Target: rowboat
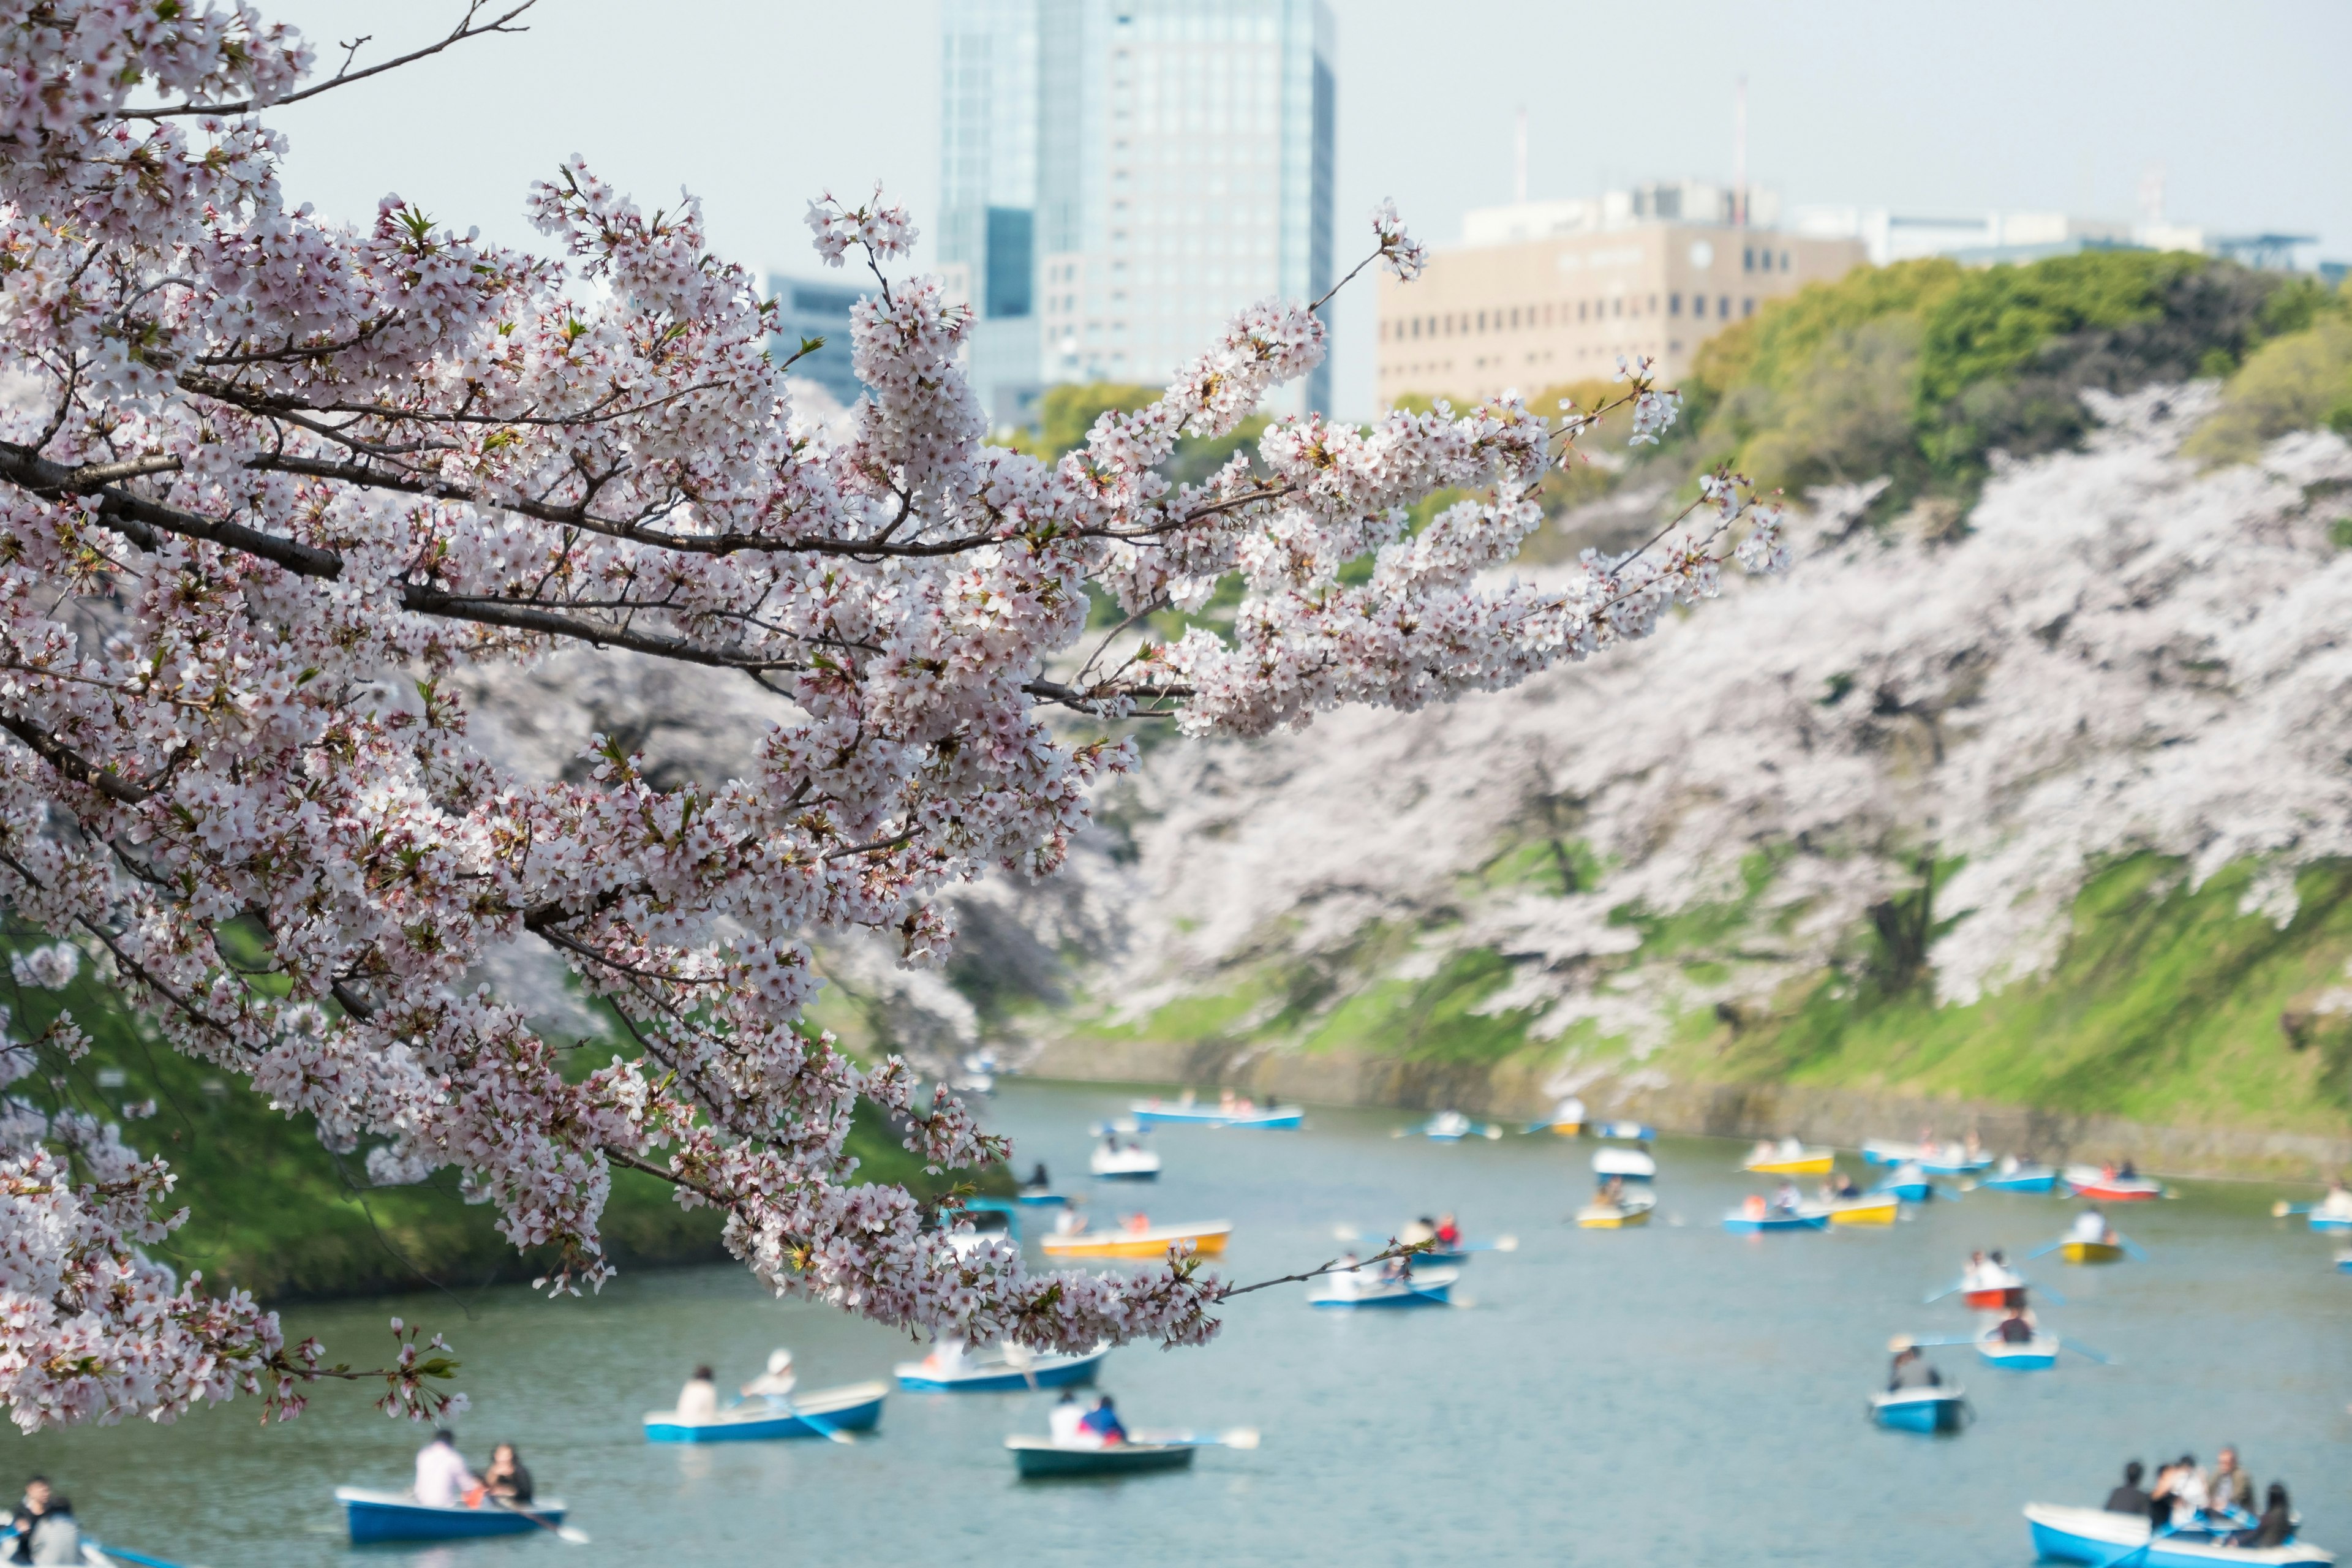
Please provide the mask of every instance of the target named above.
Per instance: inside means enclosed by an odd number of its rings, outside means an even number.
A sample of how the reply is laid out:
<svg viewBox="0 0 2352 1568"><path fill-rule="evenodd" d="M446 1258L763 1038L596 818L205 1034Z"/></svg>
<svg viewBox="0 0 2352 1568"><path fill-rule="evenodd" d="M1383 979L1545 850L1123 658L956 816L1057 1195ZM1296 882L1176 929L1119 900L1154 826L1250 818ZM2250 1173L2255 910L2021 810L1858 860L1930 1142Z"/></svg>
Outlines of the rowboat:
<svg viewBox="0 0 2352 1568"><path fill-rule="evenodd" d="M1549 1118L1530 1123L1525 1131L1530 1134L1548 1131L1559 1136L1577 1137L1582 1132L1587 1118L1587 1109L1581 1100L1572 1097L1559 1103Z"/></svg>
<svg viewBox="0 0 2352 1568"><path fill-rule="evenodd" d="M1752 1157L1742 1167L1749 1173L1766 1174L1826 1174L1832 1169L1833 1152L1824 1149L1788 1149L1784 1147L1769 1155Z"/></svg>
<svg viewBox="0 0 2352 1568"><path fill-rule="evenodd" d="M1898 1199L1893 1194L1878 1194L1829 1201L1825 1205L1830 1223L1835 1226L1874 1225L1894 1225L1897 1219L1900 1206Z"/></svg>
<svg viewBox="0 0 2352 1568"><path fill-rule="evenodd" d="M2071 1264L2106 1264L2120 1261L2125 1256L2125 1249L2118 1244L2099 1240L2068 1239L2061 1243L2058 1250L2063 1260Z"/></svg>
<svg viewBox="0 0 2352 1568"><path fill-rule="evenodd" d="M339 1486L333 1494L345 1510L350 1541L355 1544L389 1542L426 1541L538 1533L561 1524L566 1515L565 1504L554 1499L541 1500L521 1506L492 1504L478 1507L428 1505L418 1501L412 1494Z"/></svg>
<svg viewBox="0 0 2352 1568"><path fill-rule="evenodd" d="M1592 1136L1608 1141L1647 1142L1654 1142L1656 1135L1654 1127L1636 1121L1621 1120L1601 1123L1591 1129Z"/></svg>
<svg viewBox="0 0 2352 1568"><path fill-rule="evenodd" d="M910 1392L944 1393L998 1393L1092 1384L1109 1347L1106 1345L1083 1354L1036 1356L1017 1363L1010 1355L965 1362L961 1366L933 1366L926 1363L899 1363L893 1371L901 1388Z"/></svg>
<svg viewBox="0 0 2352 1568"><path fill-rule="evenodd" d="M1448 1305L1450 1290L1459 1278L1459 1269L1435 1267L1392 1279L1361 1279L1355 1271L1327 1276L1309 1287L1308 1302L1318 1308L1348 1309L1389 1309Z"/></svg>
<svg viewBox="0 0 2352 1568"><path fill-rule="evenodd" d="M2109 1568L2213 1568L2220 1564L2240 1564L2256 1568L2326 1568L2336 1561L2334 1552L2299 1542L2269 1548L2233 1547L2203 1534L2154 1535L2145 1516L2031 1502L2023 1510L2037 1553L2044 1559L2105 1565Z"/></svg>
<svg viewBox="0 0 2352 1568"><path fill-rule="evenodd" d="M2100 1166L2073 1165L2064 1169L2063 1177L2071 1194L2112 1202L2146 1201L2162 1197L2164 1190L2160 1183L2150 1178L2136 1176L2128 1177L2107 1175Z"/></svg>
<svg viewBox="0 0 2352 1568"><path fill-rule="evenodd" d="M1881 1140L1867 1140L1862 1146L1862 1156L1866 1163L1876 1165L1896 1165L1915 1162L1920 1157L1922 1146L1918 1144Z"/></svg>
<svg viewBox="0 0 2352 1568"><path fill-rule="evenodd" d="M1044 1237L1039 1245L1048 1257L1093 1257L1159 1259L1165 1257L1171 1246L1190 1241L1199 1255L1212 1257L1223 1254L1233 1226L1227 1220L1198 1224L1157 1226L1130 1230L1082 1232Z"/></svg>
<svg viewBox="0 0 2352 1568"><path fill-rule="evenodd" d="M1759 1216L1737 1209L1727 1214L1723 1222L1724 1228L1738 1235L1826 1228L1830 1216L1827 1209L1819 1204L1806 1204L1794 1210L1772 1210Z"/></svg>
<svg viewBox="0 0 2352 1568"><path fill-rule="evenodd" d="M1181 1103L1169 1107L1154 1101L1137 1101L1129 1108L1139 1124L1181 1125L1280 1130L1297 1129L1303 1125L1304 1110L1297 1107L1274 1107L1265 1109L1213 1108Z"/></svg>
<svg viewBox="0 0 2352 1568"><path fill-rule="evenodd" d="M1916 1162L1928 1174L1953 1176L1972 1175L1990 1168L1994 1163L1990 1155L1969 1154L1963 1149L1947 1145L1939 1150L1923 1150Z"/></svg>
<svg viewBox="0 0 2352 1568"><path fill-rule="evenodd" d="M1911 1388L1877 1394L1870 1402L1872 1417L1878 1425L1899 1430L1924 1433L1957 1431L1963 1423L1967 1408L1962 1387L1955 1385L1948 1387Z"/></svg>
<svg viewBox="0 0 2352 1568"><path fill-rule="evenodd" d="M1127 1442L1105 1446L1057 1445L1049 1438L1031 1436L1006 1437L1005 1446L1013 1455L1018 1475L1024 1479L1095 1478L1190 1468L1198 1446Z"/></svg>
<svg viewBox="0 0 2352 1568"><path fill-rule="evenodd" d="M2352 1273L2352 1249L2337 1252L2335 1261L2335 1268L2339 1272Z"/></svg>
<svg viewBox="0 0 2352 1568"><path fill-rule="evenodd" d="M1503 1131L1496 1125L1476 1123L1459 1112L1449 1110L1436 1112L1421 1130L1423 1135L1433 1141L1452 1142L1467 1136L1479 1136L1490 1139L1498 1139Z"/></svg>
<svg viewBox="0 0 2352 1568"><path fill-rule="evenodd" d="M2027 1282L2021 1275L2003 1266L1989 1264L1976 1273L1962 1296L1964 1305L1974 1310L1995 1310L2023 1304Z"/></svg>
<svg viewBox="0 0 2352 1568"><path fill-rule="evenodd" d="M1649 1221L1656 1203L1654 1195L1645 1190L1626 1190L1613 1202L1597 1199L1579 1211L1574 1219L1583 1228L1623 1228L1643 1225Z"/></svg>
<svg viewBox="0 0 2352 1568"><path fill-rule="evenodd" d="M723 1410L709 1420L683 1420L676 1410L648 1413L643 1418L645 1436L649 1442L701 1443L824 1436L833 1430L868 1431L877 1425L889 1387L881 1382L870 1382L792 1397L782 1408L765 1399L749 1401Z"/></svg>
<svg viewBox="0 0 2352 1568"><path fill-rule="evenodd" d="M1985 1190L2028 1193L2047 1193L2053 1190L2057 1179L2057 1173L2050 1167L2031 1162L2015 1162L2004 1160L2000 1165L1979 1178L1979 1185Z"/></svg>
<svg viewBox="0 0 2352 1568"><path fill-rule="evenodd" d="M2324 1213L2315 1209L2309 1215L2309 1226L2313 1231L2331 1232L2352 1231L2352 1215Z"/></svg>
<svg viewBox="0 0 2352 1568"><path fill-rule="evenodd" d="M1016 1194L1016 1203L1028 1206L1055 1206L1067 1205L1066 1195L1042 1189L1025 1189Z"/></svg>
<svg viewBox="0 0 2352 1568"><path fill-rule="evenodd" d="M2039 1334L2025 1342L2011 1343L2000 1339L1996 1331L1989 1330L1975 1341L1978 1352L1988 1363L2003 1370L2022 1372L2049 1370L2054 1367L2061 1346L2058 1339Z"/></svg>
<svg viewBox="0 0 2352 1568"><path fill-rule="evenodd" d="M1157 1181L1161 1170L1161 1156L1157 1152L1136 1144L1117 1148L1097 1146L1088 1157L1091 1174L1103 1180Z"/></svg>
<svg viewBox="0 0 2352 1568"><path fill-rule="evenodd" d="M1655 1176L1657 1166L1654 1157L1646 1152L1635 1149L1605 1148L1595 1152L1591 1164L1597 1176L1603 1178L1616 1176L1630 1182L1648 1182Z"/></svg>
<svg viewBox="0 0 2352 1568"><path fill-rule="evenodd" d="M1930 1200L1934 1194L1933 1184L1922 1168L1915 1163L1907 1163L1895 1168L1891 1173L1872 1189L1874 1194L1893 1196L1902 1201L1921 1202Z"/></svg>

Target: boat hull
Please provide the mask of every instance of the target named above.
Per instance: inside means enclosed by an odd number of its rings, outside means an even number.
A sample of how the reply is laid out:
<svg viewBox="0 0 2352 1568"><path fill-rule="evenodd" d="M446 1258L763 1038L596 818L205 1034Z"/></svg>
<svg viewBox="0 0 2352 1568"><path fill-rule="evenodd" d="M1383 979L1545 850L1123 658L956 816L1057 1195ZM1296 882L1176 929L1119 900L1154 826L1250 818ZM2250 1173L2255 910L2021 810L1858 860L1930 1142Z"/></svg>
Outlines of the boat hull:
<svg viewBox="0 0 2352 1568"><path fill-rule="evenodd" d="M1825 1151L1809 1152L1785 1159L1770 1159L1748 1163L1743 1168L1751 1173L1779 1175L1827 1174L1833 1167L1833 1153Z"/></svg>
<svg viewBox="0 0 2352 1568"><path fill-rule="evenodd" d="M1827 1212L1809 1213L1801 1212L1793 1215L1776 1214L1758 1218L1740 1214L1727 1215L1723 1221L1724 1228L1735 1234L1760 1234L1776 1232L1826 1229L1830 1217Z"/></svg>
<svg viewBox="0 0 2352 1568"><path fill-rule="evenodd" d="M2063 1173L2070 1194L2106 1202L2152 1201L2164 1195L2161 1184L2148 1178L2107 1177L2098 1171L2084 1167L2072 1167Z"/></svg>
<svg viewBox="0 0 2352 1568"><path fill-rule="evenodd" d="M1576 1216L1578 1226L1585 1228L1626 1228L1647 1225L1654 1209L1654 1201L1647 1202L1630 1201L1639 1195L1628 1194L1628 1201L1617 1204L1592 1204L1579 1211Z"/></svg>
<svg viewBox="0 0 2352 1568"><path fill-rule="evenodd" d="M524 1508L445 1508L425 1505L405 1495L355 1488L336 1488L335 1496L346 1510L348 1535L353 1543L449 1540L537 1533L562 1523L567 1511L563 1504L553 1500Z"/></svg>
<svg viewBox="0 0 2352 1568"><path fill-rule="evenodd" d="M2330 1232L2342 1232L2352 1231L2352 1215L2327 1215L2315 1212L2309 1215L2309 1226L2313 1231Z"/></svg>
<svg viewBox="0 0 2352 1568"><path fill-rule="evenodd" d="M1211 1226L1154 1228L1141 1233L1082 1233L1072 1236L1047 1236L1038 1243L1046 1256L1061 1258L1082 1257L1160 1259L1166 1256L1171 1245L1191 1240L1198 1256L1222 1256L1231 1231L1230 1223Z"/></svg>
<svg viewBox="0 0 2352 1568"><path fill-rule="evenodd" d="M2327 1568L2336 1561L2331 1552L2299 1542L2274 1548L2251 1549L2224 1546L2206 1539L2158 1537L2151 1542L2148 1523L2136 1516L2111 1514L2100 1510L2029 1503L2024 1511L2038 1554L2045 1559L2130 1568L2209 1568L2226 1563L2252 1565L2256 1568Z"/></svg>
<svg viewBox="0 0 2352 1568"><path fill-rule="evenodd" d="M1925 1434L1955 1431L1963 1425L1966 1408L1964 1391L1958 1387L1915 1389L1880 1394L1872 1400L1872 1415L1878 1425L1891 1429Z"/></svg>
<svg viewBox="0 0 2352 1568"><path fill-rule="evenodd" d="M1941 1159L1922 1156L1918 1162L1922 1169L1930 1174L1954 1177L1976 1174L1990 1167L1994 1162L1989 1157Z"/></svg>
<svg viewBox="0 0 2352 1568"><path fill-rule="evenodd" d="M993 1363L959 1373L928 1372L921 1363L902 1363L893 1370L901 1389L910 1392L939 1393L1003 1393L1093 1384L1108 1347L1084 1355L1041 1358L1024 1370Z"/></svg>
<svg viewBox="0 0 2352 1568"><path fill-rule="evenodd" d="M1968 1290L1962 1294L1963 1304L1969 1309L1981 1310L1994 1310L2024 1305L2025 1287L2019 1285Z"/></svg>
<svg viewBox="0 0 2352 1568"><path fill-rule="evenodd" d="M1328 1283L1309 1293L1309 1303L1318 1309L1343 1310L1392 1310L1450 1305L1450 1290L1459 1277L1457 1269L1433 1268L1414 1276L1409 1283L1391 1282L1348 1290Z"/></svg>
<svg viewBox="0 0 2352 1568"><path fill-rule="evenodd" d="M1656 1135L1654 1128L1647 1124L1622 1121L1601 1123L1591 1129L1592 1135L1602 1140L1636 1142L1654 1142Z"/></svg>
<svg viewBox="0 0 2352 1568"><path fill-rule="evenodd" d="M2066 1263L2086 1265L2111 1264L2121 1260L2126 1254L2120 1246L2102 1241L2084 1241L2069 1240L2062 1244L2059 1249L2061 1256Z"/></svg>
<svg viewBox="0 0 2352 1568"><path fill-rule="evenodd" d="M792 1411L775 1411L764 1402L738 1406L708 1422L681 1422L675 1411L650 1413L644 1418L645 1436L651 1443L706 1443L821 1437L830 1431L869 1431L878 1424L888 1386L877 1381L795 1398Z"/></svg>
<svg viewBox="0 0 2352 1568"><path fill-rule="evenodd" d="M2032 1172L2022 1171L2010 1175L1989 1175L1979 1178L1979 1186L1986 1190L2005 1192L2047 1194L2054 1188L2058 1177L2054 1171L2042 1170Z"/></svg>
<svg viewBox="0 0 2352 1568"><path fill-rule="evenodd" d="M1123 1443L1102 1447L1059 1447L1045 1438L1007 1438L1005 1447L1013 1453L1018 1476L1024 1479L1045 1479L1105 1478L1190 1468L1197 1449L1193 1445Z"/></svg>
<svg viewBox="0 0 2352 1568"><path fill-rule="evenodd" d="M2028 1372L2052 1370L2056 1363L2059 1349L2057 1341L2040 1338L2014 1344L1990 1338L1978 1341L1978 1352L1990 1364L2005 1371Z"/></svg>
<svg viewBox="0 0 2352 1568"><path fill-rule="evenodd" d="M1862 1157L1865 1163L1874 1165L1898 1165L1916 1160L1920 1152L1918 1145L1872 1140L1862 1145Z"/></svg>
<svg viewBox="0 0 2352 1568"><path fill-rule="evenodd" d="M1829 1205L1829 1222L1835 1226L1891 1226L1896 1222L1900 1206L1895 1194L1888 1194L1876 1197L1843 1200Z"/></svg>
<svg viewBox="0 0 2352 1568"><path fill-rule="evenodd" d="M1595 1152L1591 1164L1597 1177L1619 1176L1628 1181L1648 1182L1654 1178L1657 1168L1654 1157L1642 1151L1630 1149L1604 1149Z"/></svg>
<svg viewBox="0 0 2352 1568"><path fill-rule="evenodd" d="M1248 1128L1266 1130L1296 1130L1303 1125L1304 1112L1301 1108L1279 1108L1260 1113L1194 1109L1156 1108L1138 1103L1129 1110L1139 1124L1180 1125Z"/></svg>
<svg viewBox="0 0 2352 1568"><path fill-rule="evenodd" d="M1892 1181L1882 1183L1874 1190L1877 1193L1901 1201L1922 1202L1932 1200L1934 1193L1932 1184L1925 1180L1898 1182Z"/></svg>

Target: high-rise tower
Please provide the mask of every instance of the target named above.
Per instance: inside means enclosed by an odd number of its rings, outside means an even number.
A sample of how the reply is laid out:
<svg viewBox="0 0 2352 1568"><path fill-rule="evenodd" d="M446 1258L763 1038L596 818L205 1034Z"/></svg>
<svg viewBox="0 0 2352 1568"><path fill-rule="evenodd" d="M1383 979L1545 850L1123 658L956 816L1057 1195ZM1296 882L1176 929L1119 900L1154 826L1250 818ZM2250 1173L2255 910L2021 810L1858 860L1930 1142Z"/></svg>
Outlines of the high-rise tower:
<svg viewBox="0 0 2352 1568"><path fill-rule="evenodd" d="M941 261L966 268L981 322L971 368L991 416L1005 423L1040 384L1061 381L1160 382L1206 344L1236 309L1267 296L1311 300L1331 282L1335 97L1332 19L1325 0L944 0ZM1328 406L1328 371L1284 392L1286 406Z"/></svg>

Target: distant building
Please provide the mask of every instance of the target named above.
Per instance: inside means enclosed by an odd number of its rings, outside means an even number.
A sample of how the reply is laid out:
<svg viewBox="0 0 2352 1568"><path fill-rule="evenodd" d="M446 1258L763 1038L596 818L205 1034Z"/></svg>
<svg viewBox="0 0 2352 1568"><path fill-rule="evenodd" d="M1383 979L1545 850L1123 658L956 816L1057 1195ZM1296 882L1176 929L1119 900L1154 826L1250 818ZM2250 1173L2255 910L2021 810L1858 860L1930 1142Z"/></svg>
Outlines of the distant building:
<svg viewBox="0 0 2352 1568"><path fill-rule="evenodd" d="M2078 216L2053 211L2011 210L1958 216L1903 215L1881 207L1804 206L1791 212L1790 228L1801 236L1859 239L1876 266L1937 255L1973 266L2029 262L2084 250L2138 249L2186 251L2230 258L2258 268L2282 270L2294 268L2297 248L2316 245L2316 237L2277 233L2231 234L2166 221L2158 210L2136 223L2117 219Z"/></svg>
<svg viewBox="0 0 2352 1568"><path fill-rule="evenodd" d="M856 284L809 281L771 274L767 289L780 303L778 331L771 342L771 355L780 366L797 354L804 339L824 338L824 347L790 364L788 374L820 384L845 407L866 394L853 369L850 311L862 291Z"/></svg>
<svg viewBox="0 0 2352 1568"><path fill-rule="evenodd" d="M1066 381L1161 382L1206 345L1235 310L1261 298L1313 299L1331 282L1335 95L1332 17L1324 0L942 0L942 261L968 268L970 297L981 310L969 366L984 405L997 424L1024 423L1043 385ZM1283 406L1328 406L1328 370L1286 392Z"/></svg>
<svg viewBox="0 0 2352 1568"><path fill-rule="evenodd" d="M1529 395L1550 384L1615 374L1619 358L1650 357L1668 383L1687 373L1698 345L1723 325L1752 314L1761 302L1812 282L1838 278L1865 258L1857 239L1803 237L1776 228L1734 224L1735 193L1703 182L1658 183L1586 202L1537 203L1475 211L1465 218L1465 244L1434 251L1426 273L1409 285L1382 275L1379 293L1378 396L1385 407L1407 394L1440 395L1463 403L1515 389ZM1749 210L1759 216L1778 209L1768 193L1750 193Z"/></svg>

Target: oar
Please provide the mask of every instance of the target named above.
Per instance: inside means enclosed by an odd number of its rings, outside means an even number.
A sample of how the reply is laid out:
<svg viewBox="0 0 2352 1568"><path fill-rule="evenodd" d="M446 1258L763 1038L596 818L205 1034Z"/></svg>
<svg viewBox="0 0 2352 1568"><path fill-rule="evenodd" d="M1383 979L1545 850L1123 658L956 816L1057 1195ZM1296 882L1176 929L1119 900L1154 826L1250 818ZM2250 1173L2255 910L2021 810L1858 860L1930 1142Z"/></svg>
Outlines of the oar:
<svg viewBox="0 0 2352 1568"><path fill-rule="evenodd" d="M1949 1286L1924 1298L1923 1304L1932 1304L1952 1294L1959 1292L1968 1288L1968 1282L1965 1278Z"/></svg>
<svg viewBox="0 0 2352 1568"><path fill-rule="evenodd" d="M2054 1289L2028 1280L2025 1287L2044 1296L2053 1304L2063 1306L2070 1304L2064 1297Z"/></svg>
<svg viewBox="0 0 2352 1568"><path fill-rule="evenodd" d="M782 1399L785 1410L831 1441L846 1446L855 1446L856 1439L848 1433L814 1415L798 1407L788 1394Z"/></svg>
<svg viewBox="0 0 2352 1568"><path fill-rule="evenodd" d="M2173 1527L2168 1524L2151 1530L2149 1539L2139 1547L2105 1561L2100 1568L2128 1568L2135 1559L2144 1560L2158 1541L2175 1533Z"/></svg>
<svg viewBox="0 0 2352 1568"><path fill-rule="evenodd" d="M93 1542L88 1543L98 1551L102 1556L120 1559L142 1564L147 1568L179 1568L176 1564L134 1551L116 1546L104 1546Z"/></svg>
<svg viewBox="0 0 2352 1568"><path fill-rule="evenodd" d="M1897 1353L1906 1349L1974 1345L1977 1342L1976 1336L1920 1336L1896 1335L1888 1342L1889 1352Z"/></svg>
<svg viewBox="0 0 2352 1568"><path fill-rule="evenodd" d="M2027 1254L2021 1261L2029 1261L2058 1249L2073 1237L2062 1237Z"/></svg>
<svg viewBox="0 0 2352 1568"><path fill-rule="evenodd" d="M591 1539L585 1532L567 1524L558 1524L524 1507L519 1507L508 1500L492 1496L488 1500L495 1506L525 1518L571 1544L586 1545L591 1543Z"/></svg>
<svg viewBox="0 0 2352 1568"><path fill-rule="evenodd" d="M2118 1232L2115 1239L2134 1260L2142 1261L2147 1260L2148 1256L2145 1249Z"/></svg>
<svg viewBox="0 0 2352 1568"><path fill-rule="evenodd" d="M2281 1199L2272 1206L2271 1213L2273 1218L2283 1218L2298 1215L2307 1215L2320 1205L2314 1204L2290 1204Z"/></svg>
<svg viewBox="0 0 2352 1568"><path fill-rule="evenodd" d="M2116 1359L2074 1341L2061 1337L2058 1342L2063 1349L2069 1350L2104 1365L2117 1364Z"/></svg>
<svg viewBox="0 0 2352 1568"><path fill-rule="evenodd" d="M1221 1447L1243 1450L1256 1449L1260 1445L1261 1435L1256 1428L1237 1427L1218 1433L1136 1433L1131 1435L1131 1441L1162 1447Z"/></svg>

